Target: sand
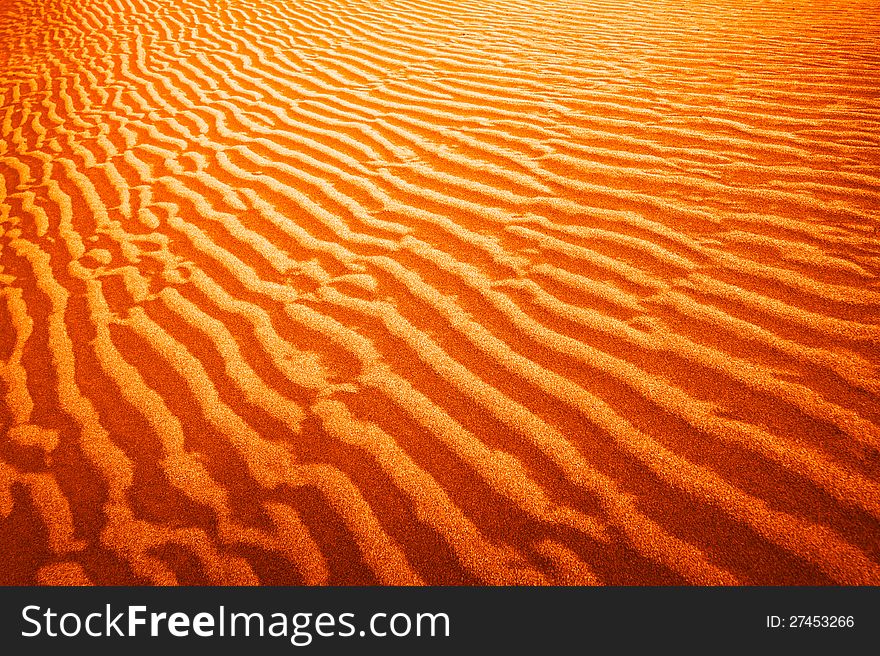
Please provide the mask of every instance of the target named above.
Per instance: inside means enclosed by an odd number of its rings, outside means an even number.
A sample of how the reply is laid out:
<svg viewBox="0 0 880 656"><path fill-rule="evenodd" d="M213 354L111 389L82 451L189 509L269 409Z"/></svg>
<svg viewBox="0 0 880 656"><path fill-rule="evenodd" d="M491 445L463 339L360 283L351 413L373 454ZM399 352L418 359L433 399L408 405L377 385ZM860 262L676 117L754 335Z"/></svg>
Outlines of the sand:
<svg viewBox="0 0 880 656"><path fill-rule="evenodd" d="M874 2L739 2L328 0L2 0L0 15L0 584L880 584L880 68Z"/></svg>

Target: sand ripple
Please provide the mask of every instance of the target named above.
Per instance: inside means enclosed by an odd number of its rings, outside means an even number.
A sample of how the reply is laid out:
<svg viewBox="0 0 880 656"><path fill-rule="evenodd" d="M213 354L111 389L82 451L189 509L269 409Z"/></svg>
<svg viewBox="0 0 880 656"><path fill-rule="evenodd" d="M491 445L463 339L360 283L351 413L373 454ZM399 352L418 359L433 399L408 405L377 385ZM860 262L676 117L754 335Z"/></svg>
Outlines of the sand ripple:
<svg viewBox="0 0 880 656"><path fill-rule="evenodd" d="M521 584L880 584L880 67L873 2L471 1L8 0L0 6L0 551L0 583L93 584Z"/></svg>

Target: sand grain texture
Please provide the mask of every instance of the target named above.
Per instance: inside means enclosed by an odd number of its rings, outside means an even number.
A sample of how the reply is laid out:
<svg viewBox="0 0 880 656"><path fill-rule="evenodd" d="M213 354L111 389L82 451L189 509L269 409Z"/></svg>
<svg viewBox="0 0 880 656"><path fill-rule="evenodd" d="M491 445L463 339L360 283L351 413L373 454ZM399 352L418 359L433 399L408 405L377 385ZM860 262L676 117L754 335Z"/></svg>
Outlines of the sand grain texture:
<svg viewBox="0 0 880 656"><path fill-rule="evenodd" d="M464 1L0 0L0 584L876 584L880 582L880 73L875 2Z"/></svg>

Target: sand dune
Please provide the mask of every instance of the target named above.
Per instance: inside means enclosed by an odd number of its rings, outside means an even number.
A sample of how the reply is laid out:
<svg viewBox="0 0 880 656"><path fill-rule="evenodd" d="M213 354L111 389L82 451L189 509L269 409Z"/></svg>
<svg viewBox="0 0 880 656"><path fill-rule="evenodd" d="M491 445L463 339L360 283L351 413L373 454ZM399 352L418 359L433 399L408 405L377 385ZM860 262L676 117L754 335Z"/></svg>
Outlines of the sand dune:
<svg viewBox="0 0 880 656"><path fill-rule="evenodd" d="M0 584L880 584L880 65L873 2L738 2L330 0L3 0L0 11Z"/></svg>

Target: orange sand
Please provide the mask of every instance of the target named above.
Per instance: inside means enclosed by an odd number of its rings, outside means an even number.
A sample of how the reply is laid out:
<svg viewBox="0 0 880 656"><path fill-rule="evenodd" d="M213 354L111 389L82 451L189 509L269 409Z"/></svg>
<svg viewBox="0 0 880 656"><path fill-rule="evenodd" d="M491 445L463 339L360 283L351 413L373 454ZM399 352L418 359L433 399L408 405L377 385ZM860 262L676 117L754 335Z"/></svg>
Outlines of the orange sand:
<svg viewBox="0 0 880 656"><path fill-rule="evenodd" d="M880 584L880 67L874 2L741 1L434 0L1 0L0 22L0 584L192 584L508 584Z"/></svg>

